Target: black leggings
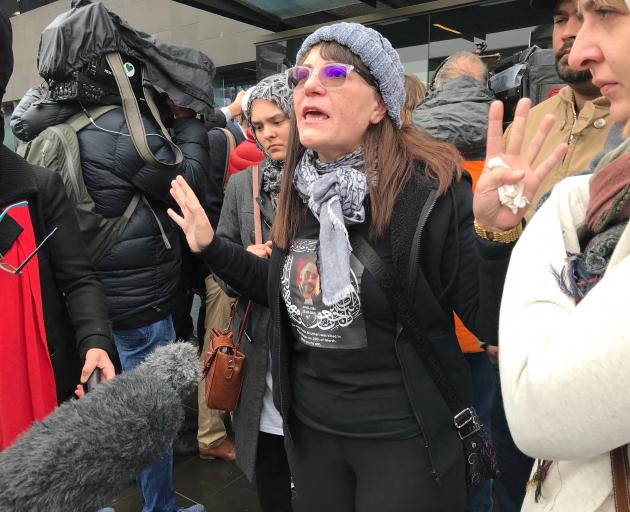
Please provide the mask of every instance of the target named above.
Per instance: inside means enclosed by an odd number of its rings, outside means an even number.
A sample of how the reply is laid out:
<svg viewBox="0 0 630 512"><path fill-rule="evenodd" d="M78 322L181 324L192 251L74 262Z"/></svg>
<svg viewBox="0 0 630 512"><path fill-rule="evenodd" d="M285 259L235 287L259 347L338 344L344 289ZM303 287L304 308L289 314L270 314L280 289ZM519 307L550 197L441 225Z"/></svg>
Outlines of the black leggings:
<svg viewBox="0 0 630 512"><path fill-rule="evenodd" d="M283 436L259 432L256 463L254 480L262 512L292 512L291 499L291 478Z"/></svg>
<svg viewBox="0 0 630 512"><path fill-rule="evenodd" d="M326 434L309 428L294 418L291 424L293 443L288 452L289 461L296 487L299 512L463 512L466 508L466 497L463 459L442 478L441 486L438 486L430 474L431 467L422 436L407 440L382 440L350 438Z"/></svg>

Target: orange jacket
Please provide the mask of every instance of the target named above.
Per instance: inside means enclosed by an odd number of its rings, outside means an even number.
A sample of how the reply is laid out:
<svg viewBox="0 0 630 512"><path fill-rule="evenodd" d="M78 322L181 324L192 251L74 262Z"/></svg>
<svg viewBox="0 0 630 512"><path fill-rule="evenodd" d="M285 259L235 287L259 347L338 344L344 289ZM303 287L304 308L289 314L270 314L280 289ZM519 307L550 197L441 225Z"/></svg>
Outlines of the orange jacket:
<svg viewBox="0 0 630 512"><path fill-rule="evenodd" d="M475 353L484 351L480 347L478 340L463 324L459 318L454 312L456 335L458 339L462 352L467 353ZM485 163L484 161L465 161L462 165L467 172L471 175L473 184L472 183L473 192L474 190L478 179L484 167Z"/></svg>

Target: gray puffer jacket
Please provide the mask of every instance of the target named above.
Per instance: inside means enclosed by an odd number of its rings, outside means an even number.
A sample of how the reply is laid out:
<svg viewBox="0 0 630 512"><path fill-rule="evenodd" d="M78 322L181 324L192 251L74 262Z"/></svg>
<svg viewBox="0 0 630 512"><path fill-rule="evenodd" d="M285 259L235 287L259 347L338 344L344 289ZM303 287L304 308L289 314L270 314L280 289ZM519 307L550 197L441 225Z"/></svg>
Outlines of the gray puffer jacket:
<svg viewBox="0 0 630 512"><path fill-rule="evenodd" d="M495 99L491 91L482 83L472 77L464 76L451 80L438 89L429 92L426 100L413 111L413 123L421 127L435 138L451 143L456 146L466 160L485 160L485 151L488 113L491 102Z"/></svg>

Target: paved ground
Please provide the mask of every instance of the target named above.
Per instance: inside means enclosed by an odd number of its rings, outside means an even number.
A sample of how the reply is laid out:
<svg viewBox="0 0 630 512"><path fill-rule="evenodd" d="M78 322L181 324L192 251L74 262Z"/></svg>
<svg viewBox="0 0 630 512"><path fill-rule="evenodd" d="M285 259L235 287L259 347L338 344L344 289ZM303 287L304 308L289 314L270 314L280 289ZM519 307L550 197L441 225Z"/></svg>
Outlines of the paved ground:
<svg viewBox="0 0 630 512"><path fill-rule="evenodd" d="M174 475L174 482L178 497L178 504L183 507L199 503L204 504L208 512L260 512L256 497L255 490L235 465L219 461L203 461L196 457L177 457L175 462ZM112 506L119 512L141 512L141 505L135 485L129 487Z"/></svg>
<svg viewBox="0 0 630 512"><path fill-rule="evenodd" d="M233 463L228 463L218 460L200 460L196 453L189 455L176 455L174 461L174 484L178 497L178 505L184 507L199 503L204 505L208 512L260 512L254 487ZM112 505L117 512L140 512L142 508L136 485L132 483ZM186 417L186 423L194 431L187 436L189 441L196 445L195 429L197 413L196 393L185 401ZM196 297L193 306L192 316L196 319L199 306L199 302Z"/></svg>
<svg viewBox="0 0 630 512"><path fill-rule="evenodd" d="M216 460L200 460L196 454L185 456L176 454L174 462L174 483L178 498L178 504L183 507L198 503L205 505L208 512L260 512L254 488L248 481L235 464ZM117 512L140 512L142 507L136 486L131 484L112 505ZM196 424L196 395L186 401L186 424Z"/></svg>

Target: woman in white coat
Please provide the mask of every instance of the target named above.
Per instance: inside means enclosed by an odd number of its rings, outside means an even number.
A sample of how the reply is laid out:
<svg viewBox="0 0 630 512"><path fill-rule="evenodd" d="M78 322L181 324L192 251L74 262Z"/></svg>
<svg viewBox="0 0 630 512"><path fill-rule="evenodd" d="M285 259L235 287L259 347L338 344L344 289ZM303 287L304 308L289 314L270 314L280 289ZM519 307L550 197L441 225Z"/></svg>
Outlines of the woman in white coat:
<svg viewBox="0 0 630 512"><path fill-rule="evenodd" d="M615 121L626 124L623 143L605 156L591 175L571 177L560 183L526 229L513 252L504 290L500 326L500 370L507 418L516 443L525 453L538 458L522 510L604 512L627 509L615 504L615 499L627 501L628 477L620 479L613 489L613 463L627 471L627 445L630 441L630 374L628 362L630 339L630 311L627 300L630 281L630 137L630 0L578 0L584 22L571 51L568 63L576 69L592 71L593 82L611 100L611 115Z"/></svg>

